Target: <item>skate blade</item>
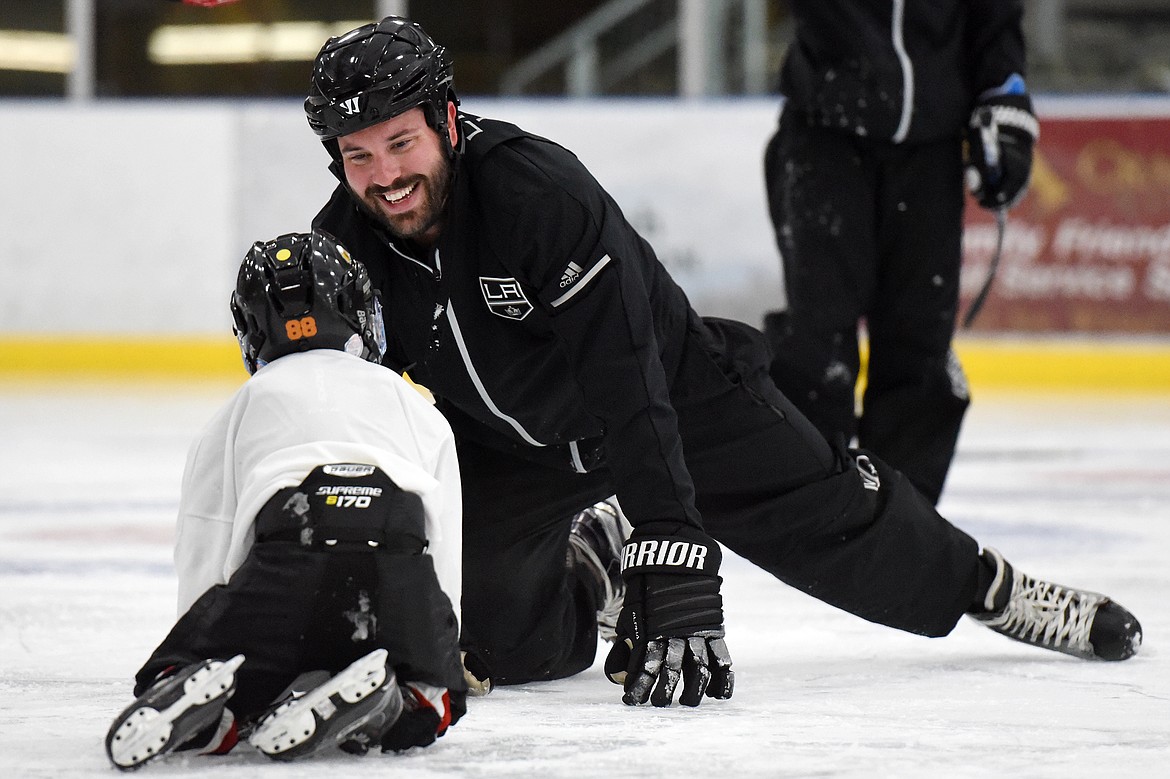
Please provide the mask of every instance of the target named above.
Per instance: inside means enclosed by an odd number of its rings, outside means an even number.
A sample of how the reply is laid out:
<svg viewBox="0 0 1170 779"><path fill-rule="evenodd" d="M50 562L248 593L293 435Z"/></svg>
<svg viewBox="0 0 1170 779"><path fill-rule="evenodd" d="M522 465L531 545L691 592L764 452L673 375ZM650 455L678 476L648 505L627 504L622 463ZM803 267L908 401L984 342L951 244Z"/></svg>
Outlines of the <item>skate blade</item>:
<svg viewBox="0 0 1170 779"><path fill-rule="evenodd" d="M172 739L176 722L194 708L212 702L233 688L236 671L245 660L242 654L225 661L212 661L184 681L182 694L169 706L161 710L148 706L142 706L127 713L109 736L107 747L108 756L117 768L127 771L139 767L149 760L167 752L173 746Z"/></svg>
<svg viewBox="0 0 1170 779"><path fill-rule="evenodd" d="M380 707L372 707L368 714L357 719L334 732L325 727L331 719L341 711L333 699L335 695L342 704L354 705L383 688L387 681L386 649L378 649L366 655L318 687L282 705L262 720L248 738L250 744L268 756L280 760L289 760L305 756L342 741L352 733L367 724Z"/></svg>

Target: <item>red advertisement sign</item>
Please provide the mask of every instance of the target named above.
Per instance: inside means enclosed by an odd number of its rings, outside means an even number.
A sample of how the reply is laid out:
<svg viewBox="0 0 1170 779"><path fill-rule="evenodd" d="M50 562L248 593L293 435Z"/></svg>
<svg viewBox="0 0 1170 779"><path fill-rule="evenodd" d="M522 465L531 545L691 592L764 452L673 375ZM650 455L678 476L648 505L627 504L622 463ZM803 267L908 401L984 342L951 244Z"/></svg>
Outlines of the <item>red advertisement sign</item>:
<svg viewBox="0 0 1170 779"><path fill-rule="evenodd" d="M1037 147L1030 190L1024 200L1009 212L999 267L991 293L972 329L993 332L1170 334L1170 117L1106 118L1041 118L1041 137ZM969 199L964 244L961 316L985 280L998 238L994 216Z"/></svg>

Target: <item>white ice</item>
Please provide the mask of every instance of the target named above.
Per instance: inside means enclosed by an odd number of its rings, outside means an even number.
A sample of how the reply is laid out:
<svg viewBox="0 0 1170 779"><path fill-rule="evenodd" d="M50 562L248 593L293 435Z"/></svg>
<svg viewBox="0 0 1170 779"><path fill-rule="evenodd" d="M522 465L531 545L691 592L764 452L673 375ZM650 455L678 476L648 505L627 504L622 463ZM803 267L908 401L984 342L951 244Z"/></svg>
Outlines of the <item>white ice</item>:
<svg viewBox="0 0 1170 779"><path fill-rule="evenodd" d="M145 767L141 776L290 777L624 777L995 776L1056 777L1165 776L1170 763L1170 545L1170 405L1165 398L989 395L975 399L941 512L1030 574L1107 593L1136 613L1146 630L1140 656L1123 663L1090 663L1012 642L964 619L947 639L925 639L870 624L798 594L738 558L725 563L726 619L738 679L734 699L690 709L627 708L596 666L571 680L500 689L471 703L469 716L433 747L410 755L327 756L292 764L276 764L245 748L222 758L173 757ZM0 389L0 777L110 777L102 743L108 724L130 700L132 675L173 623L175 591L169 544L186 444L231 388L214 384L198 389L170 386L129 389L61 385Z"/></svg>

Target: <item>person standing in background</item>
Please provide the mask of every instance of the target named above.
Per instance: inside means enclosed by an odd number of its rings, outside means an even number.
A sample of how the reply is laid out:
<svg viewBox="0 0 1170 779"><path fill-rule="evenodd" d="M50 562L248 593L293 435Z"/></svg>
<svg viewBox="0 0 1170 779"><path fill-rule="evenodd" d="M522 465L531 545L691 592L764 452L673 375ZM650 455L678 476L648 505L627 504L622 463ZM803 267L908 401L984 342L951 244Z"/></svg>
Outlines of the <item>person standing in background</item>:
<svg viewBox="0 0 1170 779"><path fill-rule="evenodd" d="M1022 0L790 0L797 31L781 70L782 109L776 132L765 149L764 168L769 208L782 261L788 307L765 316L764 329L774 354L770 372L776 384L827 438L855 442L903 472L930 501L939 501L970 397L965 375L952 347L959 296L965 167L967 185L982 207L1005 212L1026 190L1039 128L1026 87ZM868 335L869 357L860 416L855 409L855 392L860 375L859 330L863 322Z"/></svg>

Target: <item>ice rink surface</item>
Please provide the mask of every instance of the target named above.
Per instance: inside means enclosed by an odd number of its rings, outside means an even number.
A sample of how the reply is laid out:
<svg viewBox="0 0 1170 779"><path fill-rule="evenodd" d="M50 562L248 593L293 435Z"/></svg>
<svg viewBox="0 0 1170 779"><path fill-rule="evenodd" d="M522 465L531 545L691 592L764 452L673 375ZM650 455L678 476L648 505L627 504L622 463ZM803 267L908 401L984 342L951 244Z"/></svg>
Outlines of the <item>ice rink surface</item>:
<svg viewBox="0 0 1170 779"><path fill-rule="evenodd" d="M691 709L624 708L617 688L603 679L599 665L571 680L500 689L471 703L469 715L432 748L403 756L339 754L291 764L276 764L245 747L222 758L175 758L147 766L139 776L290 777L761 777L864 776L1161 777L1170 765L1170 488L1170 398L985 395L972 406L941 513L1032 575L1107 593L1133 611L1144 625L1145 645L1136 659L1115 664L1085 662L1011 642L965 619L947 639L925 639L870 624L802 596L736 557L724 563L726 620L738 680L735 698ZM232 388L220 384L202 388L59 386L0 388L0 778L115 776L103 752L103 737L113 717L131 700L131 676L173 623L175 592L169 545L187 444Z"/></svg>

